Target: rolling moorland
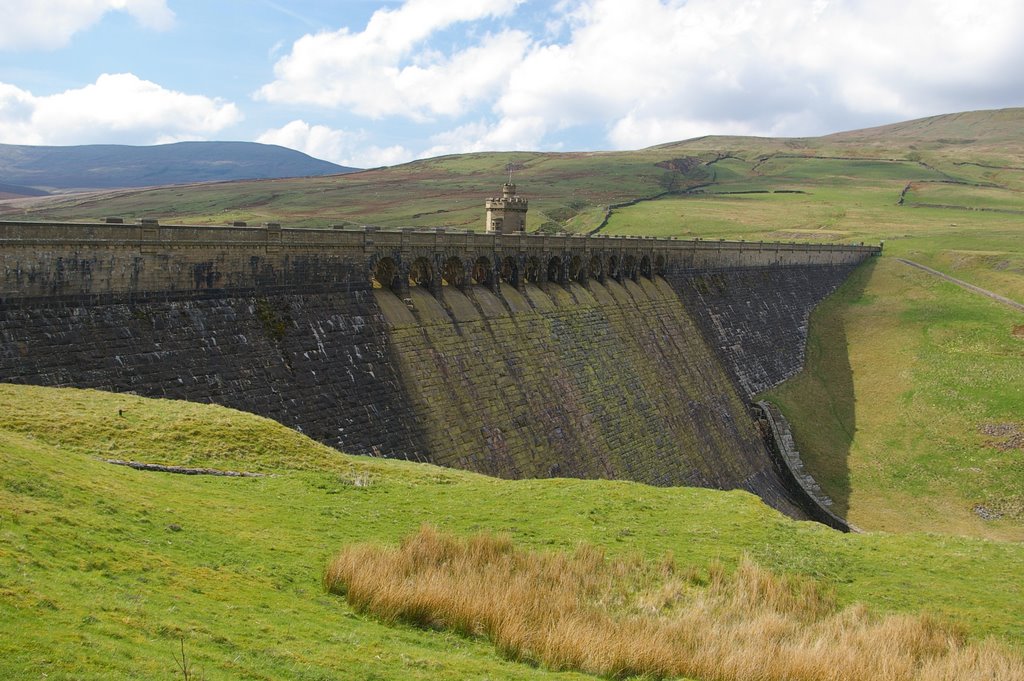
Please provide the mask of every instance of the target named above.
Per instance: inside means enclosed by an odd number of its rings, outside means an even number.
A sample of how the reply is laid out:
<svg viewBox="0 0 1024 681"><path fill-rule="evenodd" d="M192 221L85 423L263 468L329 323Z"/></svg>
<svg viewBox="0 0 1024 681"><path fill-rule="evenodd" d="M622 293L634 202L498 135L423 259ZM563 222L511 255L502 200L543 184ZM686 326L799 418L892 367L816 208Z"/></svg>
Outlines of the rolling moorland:
<svg viewBox="0 0 1024 681"><path fill-rule="evenodd" d="M961 626L972 641L991 636L1020 651L1024 645L1024 597L1018 577L1024 556L1024 314L901 262L912 260L1016 300L1024 302L1024 109L959 114L806 140L707 137L633 152L577 154L483 154L449 157L344 176L221 184L27 200L0 205L6 219L158 218L163 222L279 221L292 226L342 223L482 228L482 197L495 192L511 162L521 191L531 199L530 229L752 240L885 241L885 255L861 269L813 315L806 370L767 395L788 415L805 460L842 515L867 532L849 536L785 519L748 494L598 481L555 480L510 482L423 466L342 456L266 420L222 408L86 392L9 386L0 387L0 451L5 459L0 510L0 671L5 677L90 678L173 678L180 642L208 678L593 678L510 661L485 640L401 624L387 625L322 590L323 567L342 546L358 542L394 544L426 522L461 535L484 530L504 532L525 549L571 551L583 540L616 555L658 560L669 551L677 564L707 574L718 561L730 572L747 556L774 573L805 576L834 591L840 606L860 602L880 613L931 613ZM106 458L263 472L260 478L176 476L112 466Z"/></svg>

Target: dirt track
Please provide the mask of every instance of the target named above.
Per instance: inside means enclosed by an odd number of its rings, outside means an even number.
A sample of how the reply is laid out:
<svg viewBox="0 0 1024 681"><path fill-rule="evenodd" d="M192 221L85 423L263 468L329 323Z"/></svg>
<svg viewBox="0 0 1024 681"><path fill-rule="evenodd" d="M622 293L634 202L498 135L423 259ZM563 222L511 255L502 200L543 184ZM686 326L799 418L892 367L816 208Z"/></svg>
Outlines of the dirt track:
<svg viewBox="0 0 1024 681"><path fill-rule="evenodd" d="M950 276L941 272L913 261L901 258L896 259L905 264L918 268L938 277L955 284L963 288L990 298L1023 312L1024 312L1024 305L1011 299Z"/></svg>

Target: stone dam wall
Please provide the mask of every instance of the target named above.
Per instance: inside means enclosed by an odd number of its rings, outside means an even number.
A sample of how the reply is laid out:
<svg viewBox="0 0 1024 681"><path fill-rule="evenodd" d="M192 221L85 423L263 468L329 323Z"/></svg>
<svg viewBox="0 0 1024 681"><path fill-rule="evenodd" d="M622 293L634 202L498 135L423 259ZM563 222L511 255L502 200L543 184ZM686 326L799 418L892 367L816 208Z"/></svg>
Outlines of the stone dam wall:
<svg viewBox="0 0 1024 681"><path fill-rule="evenodd" d="M848 277L856 265L844 264L829 266L798 266L714 269L677 271L666 275L701 329L708 342L725 362L741 391L749 398L775 386L802 370L804 362L809 318L813 308Z"/></svg>
<svg viewBox="0 0 1024 681"><path fill-rule="evenodd" d="M806 517L773 462L748 410L747 397L800 369L809 310L877 248L811 245L479 234L446 231L298 230L277 228L0 222L0 381L93 388L216 403L265 415L348 452L426 461L507 477L561 476L629 479L655 484L749 489L791 516Z"/></svg>

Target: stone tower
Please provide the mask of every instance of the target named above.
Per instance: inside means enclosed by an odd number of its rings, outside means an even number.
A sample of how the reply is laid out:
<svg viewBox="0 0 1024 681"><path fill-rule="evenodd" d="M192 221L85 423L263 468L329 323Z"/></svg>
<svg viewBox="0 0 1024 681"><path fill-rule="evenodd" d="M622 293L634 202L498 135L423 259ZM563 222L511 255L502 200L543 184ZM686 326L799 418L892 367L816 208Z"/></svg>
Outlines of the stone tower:
<svg viewBox="0 0 1024 681"><path fill-rule="evenodd" d="M516 195L516 185L510 182L504 184L502 188L502 196L498 198L488 198L485 203L486 209L486 231L490 233L516 233L525 231L526 215L528 208L528 199Z"/></svg>

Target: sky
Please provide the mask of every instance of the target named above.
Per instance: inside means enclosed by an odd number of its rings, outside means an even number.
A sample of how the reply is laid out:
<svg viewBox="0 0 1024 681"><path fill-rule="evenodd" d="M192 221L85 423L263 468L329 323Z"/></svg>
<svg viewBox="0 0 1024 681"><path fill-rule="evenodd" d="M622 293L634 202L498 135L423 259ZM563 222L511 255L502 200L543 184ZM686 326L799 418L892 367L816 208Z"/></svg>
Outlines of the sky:
<svg viewBox="0 0 1024 681"><path fill-rule="evenodd" d="M189 140L240 140L280 144L345 166L375 167L446 154L499 150L566 151L632 149L709 134L812 136L950 112L1024 105L1024 2L1018 0L315 0L0 0L0 143L42 145L111 143L144 145Z"/></svg>

